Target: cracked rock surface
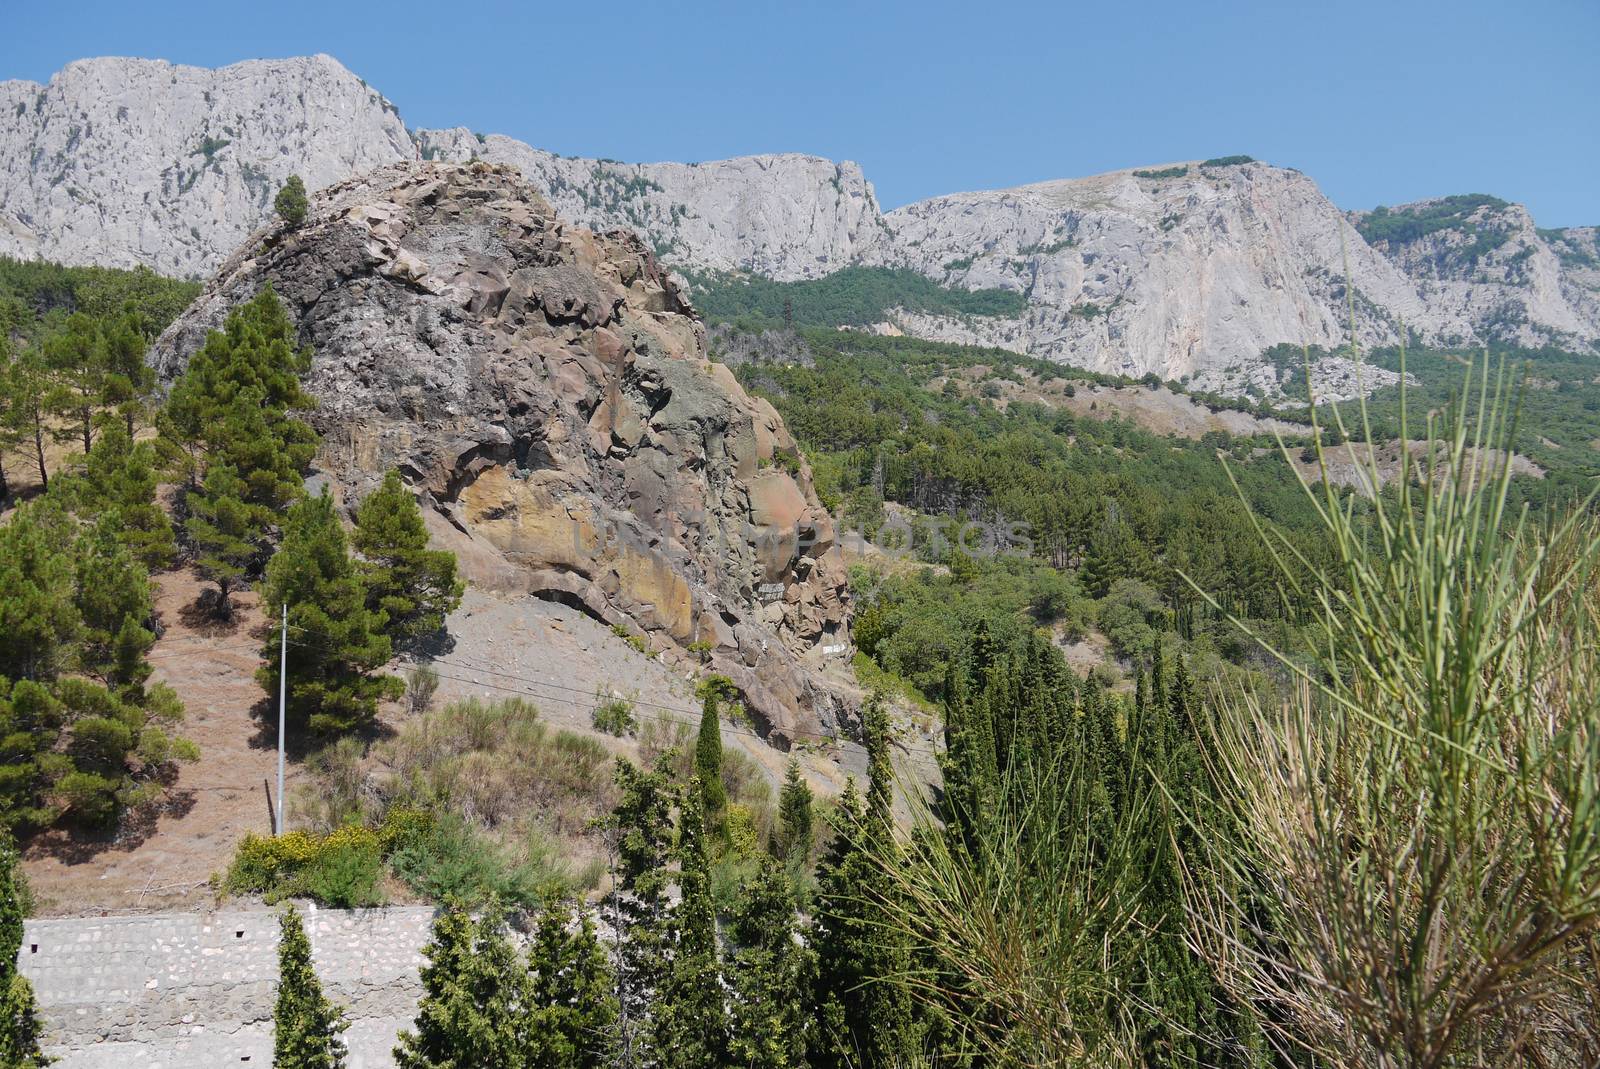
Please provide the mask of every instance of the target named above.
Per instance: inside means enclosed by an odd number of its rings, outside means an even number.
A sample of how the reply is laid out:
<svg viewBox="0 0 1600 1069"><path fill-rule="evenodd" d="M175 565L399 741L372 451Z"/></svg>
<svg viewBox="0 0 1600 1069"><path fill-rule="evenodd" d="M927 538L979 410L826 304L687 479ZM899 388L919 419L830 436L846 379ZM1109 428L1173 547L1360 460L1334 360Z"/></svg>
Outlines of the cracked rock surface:
<svg viewBox="0 0 1600 1069"><path fill-rule="evenodd" d="M306 383L320 404L309 417L324 437L317 465L348 503L359 499L393 466L423 496L437 543L456 551L468 578L485 591L558 599L639 635L657 652L689 663L691 652L734 680L763 728L781 745L803 732L836 730L847 703L816 681L821 668L849 653L848 591L830 517L817 501L808 468L773 407L745 393L729 370L706 359L704 327L683 293L640 239L622 231L601 235L566 224L513 168L478 162L393 164L319 192L302 228L270 227L251 236L151 354L161 375L171 378L230 308L271 283L316 355Z"/></svg>

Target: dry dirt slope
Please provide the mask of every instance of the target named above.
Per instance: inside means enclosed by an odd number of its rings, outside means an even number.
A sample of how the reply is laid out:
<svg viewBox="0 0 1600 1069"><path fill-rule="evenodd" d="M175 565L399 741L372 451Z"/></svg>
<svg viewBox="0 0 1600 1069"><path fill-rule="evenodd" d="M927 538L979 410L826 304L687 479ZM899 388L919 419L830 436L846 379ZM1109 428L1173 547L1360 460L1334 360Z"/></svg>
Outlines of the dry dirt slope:
<svg viewBox="0 0 1600 1069"><path fill-rule="evenodd" d="M173 685L187 706L186 734L202 749L200 761L182 768L164 806L110 838L50 830L28 843L23 864L34 892L38 917L74 916L207 908L216 901L208 878L224 869L245 833L270 834L277 761L272 706L254 677L262 649L274 636L252 593L241 594L234 626L222 628L191 611L204 584L182 569L158 576L157 609L164 631L151 653L155 678ZM435 704L458 698L523 697L533 702L550 725L598 738L619 755L638 758L636 744L594 732L589 718L598 694L617 694L635 701L638 717L698 722L692 675L680 674L638 651L599 622L564 604L527 597L500 597L471 588L448 624L449 642L435 663L442 680ZM865 775L864 754L856 743L818 744L795 749L815 792L836 794L848 774ZM724 723L725 745L745 751L775 782L781 778L788 757L737 725ZM296 783L304 779L298 754L287 765L292 828ZM383 712L387 727L397 726L406 713L394 705ZM907 745L925 749L932 741L916 737Z"/></svg>

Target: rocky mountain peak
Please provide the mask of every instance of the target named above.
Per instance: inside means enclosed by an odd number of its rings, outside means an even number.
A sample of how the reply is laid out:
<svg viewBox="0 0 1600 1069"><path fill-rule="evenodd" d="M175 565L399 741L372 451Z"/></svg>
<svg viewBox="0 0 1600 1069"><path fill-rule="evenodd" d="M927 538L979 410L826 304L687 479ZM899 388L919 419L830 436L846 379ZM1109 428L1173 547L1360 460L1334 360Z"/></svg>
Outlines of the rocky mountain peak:
<svg viewBox="0 0 1600 1069"><path fill-rule="evenodd" d="M170 275L203 276L267 216L274 193L292 172L316 189L373 167L414 156L411 140L395 106L330 56L248 61L213 70L145 59L103 58L73 62L42 85L22 81L0 82L0 254L127 267L141 264Z"/></svg>
<svg viewBox="0 0 1600 1069"><path fill-rule="evenodd" d="M317 355L306 385L320 400L313 418L325 439L318 466L350 501L397 467L430 506L436 539L456 552L479 588L556 598L642 635L664 655L690 660L689 646L732 679L778 740L836 722L840 706L815 681L818 668L848 650L847 589L829 515L817 502L806 464L773 408L744 392L727 368L707 361L703 328L686 298L639 237L569 226L513 168L481 162L393 164L322 190L302 228L270 227L253 235L156 346L156 366L169 377L232 306L271 283Z"/></svg>
<svg viewBox="0 0 1600 1069"><path fill-rule="evenodd" d="M212 71L145 60L103 59L73 63L45 85L0 82L0 254L127 266L138 262L169 274L203 276L270 213L271 196L288 173L299 172L313 190L381 165L409 160L484 161L513 165L566 218L600 230L628 228L671 266L704 274L748 272L784 281L809 280L855 265L908 267L951 287L1006 289L1026 297L1026 312L1015 317L937 316L892 309L883 327L934 340L992 345L1101 371L1179 379L1226 394L1279 392L1278 373L1261 354L1276 344L1337 346L1346 339L1350 304L1364 343L1390 344L1406 333L1432 344L1553 343L1579 350L1600 345L1600 258L1590 229L1539 230L1525 209L1490 197L1449 198L1375 212L1344 214L1302 173L1237 156L1149 165L1095 176L937 197L884 213L859 166L794 153L708 162L636 164L556 156L511 138L461 128L408 132L391 103L328 56L242 63ZM1348 368L1329 367L1328 381L1353 380Z"/></svg>

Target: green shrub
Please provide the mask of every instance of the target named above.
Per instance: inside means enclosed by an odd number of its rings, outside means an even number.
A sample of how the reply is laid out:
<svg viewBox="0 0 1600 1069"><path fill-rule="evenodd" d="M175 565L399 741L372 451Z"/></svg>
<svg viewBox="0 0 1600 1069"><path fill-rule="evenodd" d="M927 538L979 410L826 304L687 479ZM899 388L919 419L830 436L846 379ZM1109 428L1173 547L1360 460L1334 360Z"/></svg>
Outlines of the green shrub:
<svg viewBox="0 0 1600 1069"><path fill-rule="evenodd" d="M1246 155L1230 155L1222 157L1208 159L1199 164L1203 168L1217 168L1241 165L1256 162L1253 157Z"/></svg>
<svg viewBox="0 0 1600 1069"><path fill-rule="evenodd" d="M1163 179L1185 177L1189 171L1187 165L1181 165L1158 170L1136 170L1131 173L1138 178L1158 180Z"/></svg>
<svg viewBox="0 0 1600 1069"><path fill-rule="evenodd" d="M633 703L626 698L612 697L600 701L593 710L591 716L592 724L596 730L618 737L633 733L637 725Z"/></svg>
<svg viewBox="0 0 1600 1069"><path fill-rule="evenodd" d="M492 900L531 909L553 896L560 897L571 889L564 872L556 871L543 854L521 862L510 857L507 850L478 832L457 816L451 815L435 822L428 833L396 851L390 861L396 875L415 891L433 902L455 901L476 907Z"/></svg>
<svg viewBox="0 0 1600 1069"><path fill-rule="evenodd" d="M345 841L320 851L312 862L300 873L293 892L334 908L358 908L381 904L382 898L376 887L382 874L383 860L377 841Z"/></svg>
<svg viewBox="0 0 1600 1069"><path fill-rule="evenodd" d="M385 856L429 834L434 818L418 809L395 807L380 826L345 825L323 836L296 830L280 836L245 835L226 874L220 879L220 890L228 894L261 894L269 903L300 894L328 905L347 906L377 902L376 886Z"/></svg>

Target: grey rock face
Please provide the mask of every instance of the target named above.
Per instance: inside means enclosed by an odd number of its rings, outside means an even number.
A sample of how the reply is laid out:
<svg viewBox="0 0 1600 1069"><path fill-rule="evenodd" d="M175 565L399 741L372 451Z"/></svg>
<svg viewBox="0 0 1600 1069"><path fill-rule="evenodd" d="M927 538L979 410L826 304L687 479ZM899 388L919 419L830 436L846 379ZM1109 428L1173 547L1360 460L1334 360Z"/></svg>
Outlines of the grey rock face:
<svg viewBox="0 0 1600 1069"><path fill-rule="evenodd" d="M858 165L796 154L747 157L696 164L673 163L633 164L555 156L508 137L490 134L482 140L462 127L450 130L416 132L423 157L465 161L474 157L515 166L549 199L562 216L599 230L625 226L642 234L664 260L695 269L718 271L749 270L783 281L821 277L851 262L887 233L873 191Z"/></svg>
<svg viewBox="0 0 1600 1069"><path fill-rule="evenodd" d="M902 330L997 346L1108 372L1190 380L1205 388L1231 391L1245 385L1261 351L1277 343L1336 345L1347 335L1344 290L1346 249L1361 335L1367 342L1393 342L1401 320L1428 331L1441 325L1404 273L1365 245L1309 179L1298 173L1259 164L1209 169L1191 165L1182 177L1147 178L1129 171L1005 190L940 197L888 213L893 240L873 251L876 260L904 264L953 286L1007 288L1029 295L1029 313L1020 320L973 319L960 324L903 316Z"/></svg>
<svg viewBox="0 0 1600 1069"><path fill-rule="evenodd" d="M748 704L778 740L836 725L842 707L813 681L817 665L848 652L848 592L830 518L817 501L807 467L772 406L746 394L726 367L707 361L703 328L683 294L637 237L623 232L602 236L563 223L512 167L481 163L396 163L314 194L308 221L295 231L278 224L253 234L152 352L159 371L171 377L232 307L271 283L316 355L306 384L320 402L312 416L325 443L318 462L349 501L367 492L388 468L398 468L436 510L435 535L457 553L469 578L486 588L558 598L644 637L656 651L688 661L692 645L739 686Z"/></svg>
<svg viewBox="0 0 1600 1069"><path fill-rule="evenodd" d="M0 82L0 254L127 267L143 264L168 275L203 277L270 213L273 196L290 173L299 173L312 190L415 153L409 136L394 106L328 56L247 62L213 70L138 59L96 59L72 63L43 85L21 81Z"/></svg>
<svg viewBox="0 0 1600 1069"><path fill-rule="evenodd" d="M1382 240L1376 247L1413 279L1423 300L1446 320L1447 329L1465 333L1461 340L1489 340L1529 346L1551 343L1580 348L1600 337L1600 251L1594 227L1544 231L1537 228L1527 208L1513 204L1486 204L1455 224L1410 240ZM1402 214L1428 207L1437 202L1421 202L1389 210ZM1351 218L1358 223L1369 213L1352 213Z"/></svg>
<svg viewBox="0 0 1600 1069"><path fill-rule="evenodd" d="M1363 343L1389 344L1405 330L1440 345L1500 340L1584 348L1600 344L1600 257L1591 228L1541 232L1520 206L1489 210L1468 230L1442 231L1403 246L1371 248L1306 175L1261 164L1205 168L1191 162L1180 177L1151 178L1132 171L935 198L883 214L859 166L800 155L759 156L699 164L632 164L558 157L515 140L457 129L408 132L391 104L327 56L201 70L142 60L102 59L73 63L47 84L0 82L0 253L122 265L142 263L172 274L205 276L251 230L269 220L272 194L296 170L316 189L381 165L415 158L512 164L563 216L599 230L626 229L638 233L665 263L695 271L750 271L784 280L816 278L853 264L905 266L953 286L1006 288L1028 296L1028 313L1016 319L958 319L896 312L884 327L935 340L988 344L1101 371L1184 379L1218 392L1275 392L1276 378L1260 352L1277 343L1335 346L1347 337L1349 302ZM1509 236L1483 255L1464 255L1485 230Z"/></svg>

